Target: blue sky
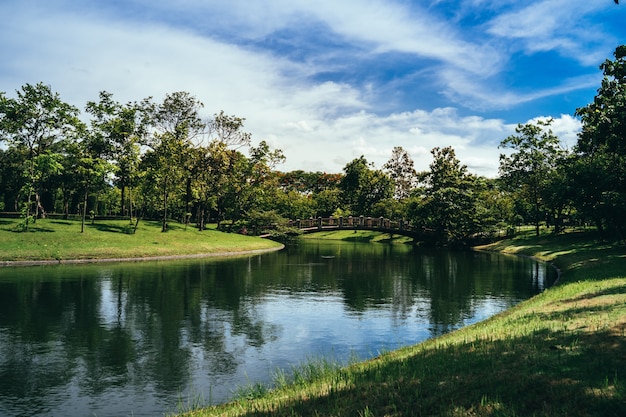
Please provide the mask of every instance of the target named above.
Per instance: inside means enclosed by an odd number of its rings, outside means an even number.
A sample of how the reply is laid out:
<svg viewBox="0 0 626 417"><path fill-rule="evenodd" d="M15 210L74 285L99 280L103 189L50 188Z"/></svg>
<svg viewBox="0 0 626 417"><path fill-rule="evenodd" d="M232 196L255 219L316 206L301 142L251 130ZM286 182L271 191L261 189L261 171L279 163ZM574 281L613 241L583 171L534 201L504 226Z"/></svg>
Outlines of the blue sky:
<svg viewBox="0 0 626 417"><path fill-rule="evenodd" d="M88 100L97 100L99 91L109 91L120 103L152 96L157 102L170 92L188 91L204 103L207 118L221 110L246 119L245 126L257 144L261 139L284 151L288 161L278 169L340 172L347 162L362 155L379 167L389 159L393 146L401 146L411 154L418 170L427 170L433 146L453 146L459 158L474 174L497 176L499 142L514 132L515 125L541 117L555 117L553 130L571 147L580 124L573 116L576 108L591 102L601 81L600 64L611 56L617 45L626 44L626 5L615 5L612 0L552 0L519 2L507 0L427 1L397 0L258 0L73 0L7 0L0 2L0 90L13 97L22 84L44 82L61 95L62 99L82 109Z"/></svg>

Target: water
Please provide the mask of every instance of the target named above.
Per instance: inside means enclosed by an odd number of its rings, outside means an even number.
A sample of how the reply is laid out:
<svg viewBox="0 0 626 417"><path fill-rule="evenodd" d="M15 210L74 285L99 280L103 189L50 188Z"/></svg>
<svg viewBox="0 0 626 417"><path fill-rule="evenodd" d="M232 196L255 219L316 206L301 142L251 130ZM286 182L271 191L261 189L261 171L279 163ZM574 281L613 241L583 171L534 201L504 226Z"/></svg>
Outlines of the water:
<svg viewBox="0 0 626 417"><path fill-rule="evenodd" d="M268 382L274 372L323 356L342 362L375 356L383 351L414 343L484 319L538 293L552 282L556 275L548 266L526 259L484 253L419 250L409 246L315 241L287 248L280 252L242 258L16 268L0 268L0 415L87 416L152 416L175 412L197 401L213 404L229 400L238 388L251 382Z"/></svg>

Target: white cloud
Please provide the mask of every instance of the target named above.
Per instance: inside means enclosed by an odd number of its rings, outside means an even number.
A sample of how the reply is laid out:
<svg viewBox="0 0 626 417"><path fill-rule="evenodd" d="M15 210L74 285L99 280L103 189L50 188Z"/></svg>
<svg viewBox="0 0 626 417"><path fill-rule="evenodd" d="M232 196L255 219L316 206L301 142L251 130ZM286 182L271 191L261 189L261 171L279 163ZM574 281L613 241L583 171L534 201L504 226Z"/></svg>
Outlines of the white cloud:
<svg viewBox="0 0 626 417"><path fill-rule="evenodd" d="M582 126L580 119L576 118L571 115L563 114L558 118L552 117L553 121L550 127L552 131L560 140L563 146L567 149L572 149L577 142L578 134L581 130ZM540 120L546 120L550 118L549 116L538 116L528 121L527 123L534 123Z"/></svg>
<svg viewBox="0 0 626 417"><path fill-rule="evenodd" d="M490 34L509 40L519 40L523 42L517 46L529 53L549 51L555 51L560 54L574 59L585 65L597 65L598 62L617 41L611 34L603 30L601 25L588 19L588 15L596 15L604 13L611 9L611 4L585 0L545 0L536 2L524 3L523 7L498 15L489 22L487 30Z"/></svg>
<svg viewBox="0 0 626 417"><path fill-rule="evenodd" d="M256 141L265 140L286 152L287 164L281 168L337 172L349 161L362 155L380 167L390 157L393 146L401 146L411 153L419 170L427 169L433 147L453 146L459 158L474 172L493 177L497 172L499 142L514 131L515 124L498 118L461 115L459 108L480 111L510 109L518 105L599 85L600 74L571 76L548 88L537 88L531 83L515 89L501 75L507 68L510 51L557 51L575 56L581 63L593 60L605 50L583 51L581 39L598 26L578 28L579 16L609 5L573 0L572 6L562 0L538 1L513 10L520 2L507 3L476 0L462 4L456 21L451 21L416 2L336 0L271 0L260 2L237 0L180 0L176 2L129 0L122 11L108 3L93 1L80 8L69 0L52 0L48 2L5 2L0 5L0 15L12 17L0 26L0 53L11 58L0 63L0 91L11 92L25 83L47 82L67 101L81 108L89 100L97 100L99 90L108 90L121 102L152 96L158 101L173 91L188 91L203 102L208 116L220 110L246 118L245 127ZM379 80L370 79L352 84L350 71L335 79L324 74L357 69L364 54L371 61L399 52L410 70L385 80L386 86L402 94L409 84L421 85L433 95L451 99L447 104L432 104L417 95L413 103L395 104L396 111L386 111L387 105L395 96L380 97ZM277 32L310 23L348 49L323 49L296 61L274 49L263 47L263 42ZM556 119L552 130L575 143L576 119L563 115ZM468 30L457 22L480 13L481 7L495 13L506 10L484 26L477 25ZM603 33L587 35L599 39ZM386 68L395 70L393 61Z"/></svg>

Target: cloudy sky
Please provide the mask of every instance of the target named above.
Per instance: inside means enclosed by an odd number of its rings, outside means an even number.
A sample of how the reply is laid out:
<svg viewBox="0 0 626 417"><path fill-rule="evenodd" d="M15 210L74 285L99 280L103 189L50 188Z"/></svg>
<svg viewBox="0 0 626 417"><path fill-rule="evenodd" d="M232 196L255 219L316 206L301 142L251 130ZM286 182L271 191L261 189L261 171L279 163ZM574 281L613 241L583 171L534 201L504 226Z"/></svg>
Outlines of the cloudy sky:
<svg viewBox="0 0 626 417"><path fill-rule="evenodd" d="M45 82L65 101L83 109L87 100L97 100L99 91L109 91L119 102L138 101L149 96L160 102L167 93L186 90L204 103L207 118L221 110L246 119L245 127L257 144L261 139L284 151L288 161L278 169L340 172L347 162L362 155L379 167L389 159L393 146L401 146L411 154L419 171L429 168L432 147L453 146L460 160L475 174L496 176L500 141L514 132L515 125L540 117L555 117L553 129L567 145L573 145L579 125L573 112L593 99L602 77L598 65L610 57L617 46L626 43L626 4L616 6L612 0L422 0L44 0L1 0L0 5L0 90L12 97L23 84Z"/></svg>

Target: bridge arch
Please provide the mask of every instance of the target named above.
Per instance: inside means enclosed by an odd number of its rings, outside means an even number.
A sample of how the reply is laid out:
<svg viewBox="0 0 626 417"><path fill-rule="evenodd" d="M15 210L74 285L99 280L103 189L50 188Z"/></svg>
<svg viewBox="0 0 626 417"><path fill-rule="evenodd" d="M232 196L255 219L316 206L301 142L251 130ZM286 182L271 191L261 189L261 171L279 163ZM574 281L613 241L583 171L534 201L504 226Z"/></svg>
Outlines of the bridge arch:
<svg viewBox="0 0 626 417"><path fill-rule="evenodd" d="M415 228L407 220L392 220L381 217L350 216L348 217L323 217L293 220L288 223L288 226L296 228L305 233L311 233L334 230L369 230L402 235L417 238L425 236L425 230Z"/></svg>

